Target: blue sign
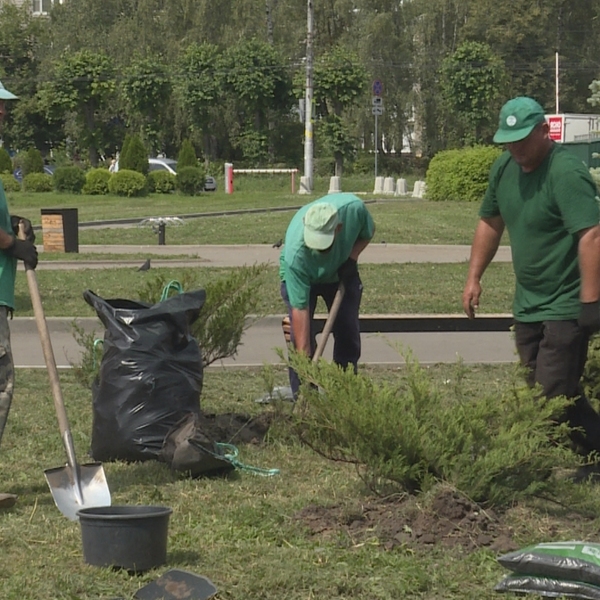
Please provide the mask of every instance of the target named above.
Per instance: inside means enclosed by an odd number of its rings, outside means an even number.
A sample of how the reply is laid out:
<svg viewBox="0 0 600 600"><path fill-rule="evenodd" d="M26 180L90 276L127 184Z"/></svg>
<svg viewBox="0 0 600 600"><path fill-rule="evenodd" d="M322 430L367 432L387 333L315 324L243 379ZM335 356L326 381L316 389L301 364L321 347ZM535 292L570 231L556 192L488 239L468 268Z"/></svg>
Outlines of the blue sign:
<svg viewBox="0 0 600 600"><path fill-rule="evenodd" d="M382 95L383 89L383 85L380 79L375 79L372 84L372 90L373 96L377 96L378 97Z"/></svg>

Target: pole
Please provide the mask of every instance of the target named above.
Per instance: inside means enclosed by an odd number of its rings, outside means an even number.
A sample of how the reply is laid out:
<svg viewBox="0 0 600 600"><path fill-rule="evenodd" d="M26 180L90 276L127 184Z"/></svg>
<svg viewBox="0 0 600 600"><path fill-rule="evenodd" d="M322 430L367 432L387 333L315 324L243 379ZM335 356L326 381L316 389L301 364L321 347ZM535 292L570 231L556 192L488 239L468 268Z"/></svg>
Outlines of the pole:
<svg viewBox="0 0 600 600"><path fill-rule="evenodd" d="M377 177L378 173L378 116L379 115L375 114L375 133L374 131L375 139L375 178Z"/></svg>
<svg viewBox="0 0 600 600"><path fill-rule="evenodd" d="M305 123L304 146L304 170L303 185L306 194L312 192L313 168L313 103L313 46L314 24L314 13L313 0L307 0L307 28L306 51L306 79L305 102Z"/></svg>
<svg viewBox="0 0 600 600"><path fill-rule="evenodd" d="M555 111L557 115L560 111L559 108L559 53L560 52L556 51L555 56Z"/></svg>

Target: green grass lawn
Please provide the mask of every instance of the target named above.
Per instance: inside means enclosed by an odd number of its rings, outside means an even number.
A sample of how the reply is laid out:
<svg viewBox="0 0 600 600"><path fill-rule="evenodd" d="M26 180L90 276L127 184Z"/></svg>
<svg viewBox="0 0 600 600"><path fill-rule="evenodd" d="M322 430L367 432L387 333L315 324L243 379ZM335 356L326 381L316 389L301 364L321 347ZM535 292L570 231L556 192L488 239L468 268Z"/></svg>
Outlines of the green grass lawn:
<svg viewBox="0 0 600 600"><path fill-rule="evenodd" d="M172 474L165 465L154 461L129 464L122 462L103 463L114 505L165 505L174 509L169 526L167 565L139 575L84 564L79 524L66 519L55 507L43 474L44 469L63 465L65 461L46 374L38 370L18 370L17 390L3 441L0 465L0 491L19 494L15 508L0 512L0 541L4 558L0 586L0 597L7 600L88 600L131 599L136 590L170 568L181 568L209 578L216 584L222 599L304 600L308 598L390 600L409 598L419 600L480 600L494 597L493 587L504 574L491 549L466 550L438 543L417 547L409 543L388 550L378 539L377 528L367 528L359 539L346 530L343 519L334 530L311 533L307 522L297 517L306 507L339 507L348 519L372 498L352 466L328 461L316 455L287 433L284 420L273 426L264 444L238 445L240 460L247 465L280 469L280 475L266 478L240 471L229 477L190 479ZM205 372L202 404L205 412L257 415L263 413L284 415L289 408L254 403L265 391L259 370L214 369ZM568 515L568 508L541 506L515 506L503 516L518 544L559 539L593 539L598 532L598 522ZM91 393L75 383L72 372L62 372L61 381L79 462L86 462L91 433ZM462 374L473 394L509 379L509 366L481 366ZM442 386L454 377L451 366L430 367L431 378ZM370 369L372 378L395 380L398 369ZM277 370L276 385L286 382L285 371ZM420 511L428 501L423 497L413 510Z"/></svg>
<svg viewBox="0 0 600 600"><path fill-rule="evenodd" d="M410 314L414 313L439 314L462 313L461 297L468 266L463 263L420 263L386 265L363 264L360 269L364 287L361 311L366 314ZM94 311L82 300L82 294L87 288L104 298L123 298L137 300L146 283L161 275L167 280L175 279L185 282L190 276L200 289L208 283L229 273L233 269L192 267L184 268L153 267L149 272L138 272L135 267L119 268L68 270L38 270L37 277L46 315L68 317L94 316ZM506 263L492 263L488 269L483 282L484 288L480 309L481 313L510 313L514 284L514 277L511 265ZM265 283L260 288L260 309L262 314L283 314L286 310L279 294L278 268L270 267L265 275ZM25 273L21 271L17 275L15 316L20 317L33 315ZM324 305L319 305L318 311L326 311Z"/></svg>

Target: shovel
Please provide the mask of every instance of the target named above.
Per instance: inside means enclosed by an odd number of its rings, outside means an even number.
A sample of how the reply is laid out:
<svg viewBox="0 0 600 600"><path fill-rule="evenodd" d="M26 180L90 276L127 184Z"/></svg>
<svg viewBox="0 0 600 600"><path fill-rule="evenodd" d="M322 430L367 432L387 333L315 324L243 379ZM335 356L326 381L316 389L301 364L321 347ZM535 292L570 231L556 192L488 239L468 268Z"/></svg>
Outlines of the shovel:
<svg viewBox="0 0 600 600"><path fill-rule="evenodd" d="M321 336L313 357L313 362L317 362L322 355L335 321L345 292L345 288L343 282L340 282L332 303L332 305L322 331Z"/></svg>
<svg viewBox="0 0 600 600"><path fill-rule="evenodd" d="M81 509L102 506L111 506L111 497L101 462L82 465L77 464L74 447L63 399L54 355L48 328L43 309L35 272L31 267L25 264L28 285L41 344L49 377L62 440L66 451L67 459L66 466L45 470L45 476L57 507L68 519L78 520L77 511ZM19 239L25 239L23 224L19 224Z"/></svg>

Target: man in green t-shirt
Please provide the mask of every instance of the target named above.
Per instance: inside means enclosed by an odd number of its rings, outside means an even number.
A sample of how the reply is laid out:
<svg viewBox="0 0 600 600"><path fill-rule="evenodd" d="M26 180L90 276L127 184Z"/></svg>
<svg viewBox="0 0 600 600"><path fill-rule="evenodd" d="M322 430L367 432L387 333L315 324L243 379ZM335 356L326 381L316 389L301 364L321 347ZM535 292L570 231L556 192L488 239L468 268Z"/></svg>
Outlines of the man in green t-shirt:
<svg viewBox="0 0 600 600"><path fill-rule="evenodd" d="M479 305L482 275L496 253L505 227L509 234L516 285L513 307L516 346L522 363L528 370L528 383L532 386L539 382L548 398L562 395L573 399L565 416L573 429L572 438L584 453L600 452L600 418L583 394L580 381L585 366L590 335L600 329L600 216L596 187L587 168L574 154L551 140L543 108L532 98L518 97L507 102L500 112L499 127L494 137L494 142L506 145L506 151L496 160L490 172L489 185L479 212L480 218L473 241L468 275L462 298L463 309L471 319Z"/></svg>
<svg viewBox="0 0 600 600"><path fill-rule="evenodd" d="M280 257L281 294L288 308L291 342L297 350L312 356L315 350L315 340L312 331L312 323L318 296L322 297L330 310L340 281L344 282L345 292L332 331L334 339L333 361L345 369L351 363L356 371L361 349L359 315L362 287L357 266L358 257L373 237L375 228L372 217L361 199L350 193L337 193L323 197L301 208L292 219L288 227ZM298 393L299 385L297 374L290 369L290 383L295 399Z"/></svg>
<svg viewBox="0 0 600 600"><path fill-rule="evenodd" d="M10 333L7 319L12 316L14 308L14 292L16 269L16 259L22 260L33 268L37 266L38 257L36 248L34 244L35 238L30 222L26 219L10 215L3 186L0 179L0 441L1 441L12 401L14 385L14 368L10 340ZM0 508L8 507L13 504L16 497L10 494L0 494ZM27 240L21 240L17 238L19 221L23 221Z"/></svg>

